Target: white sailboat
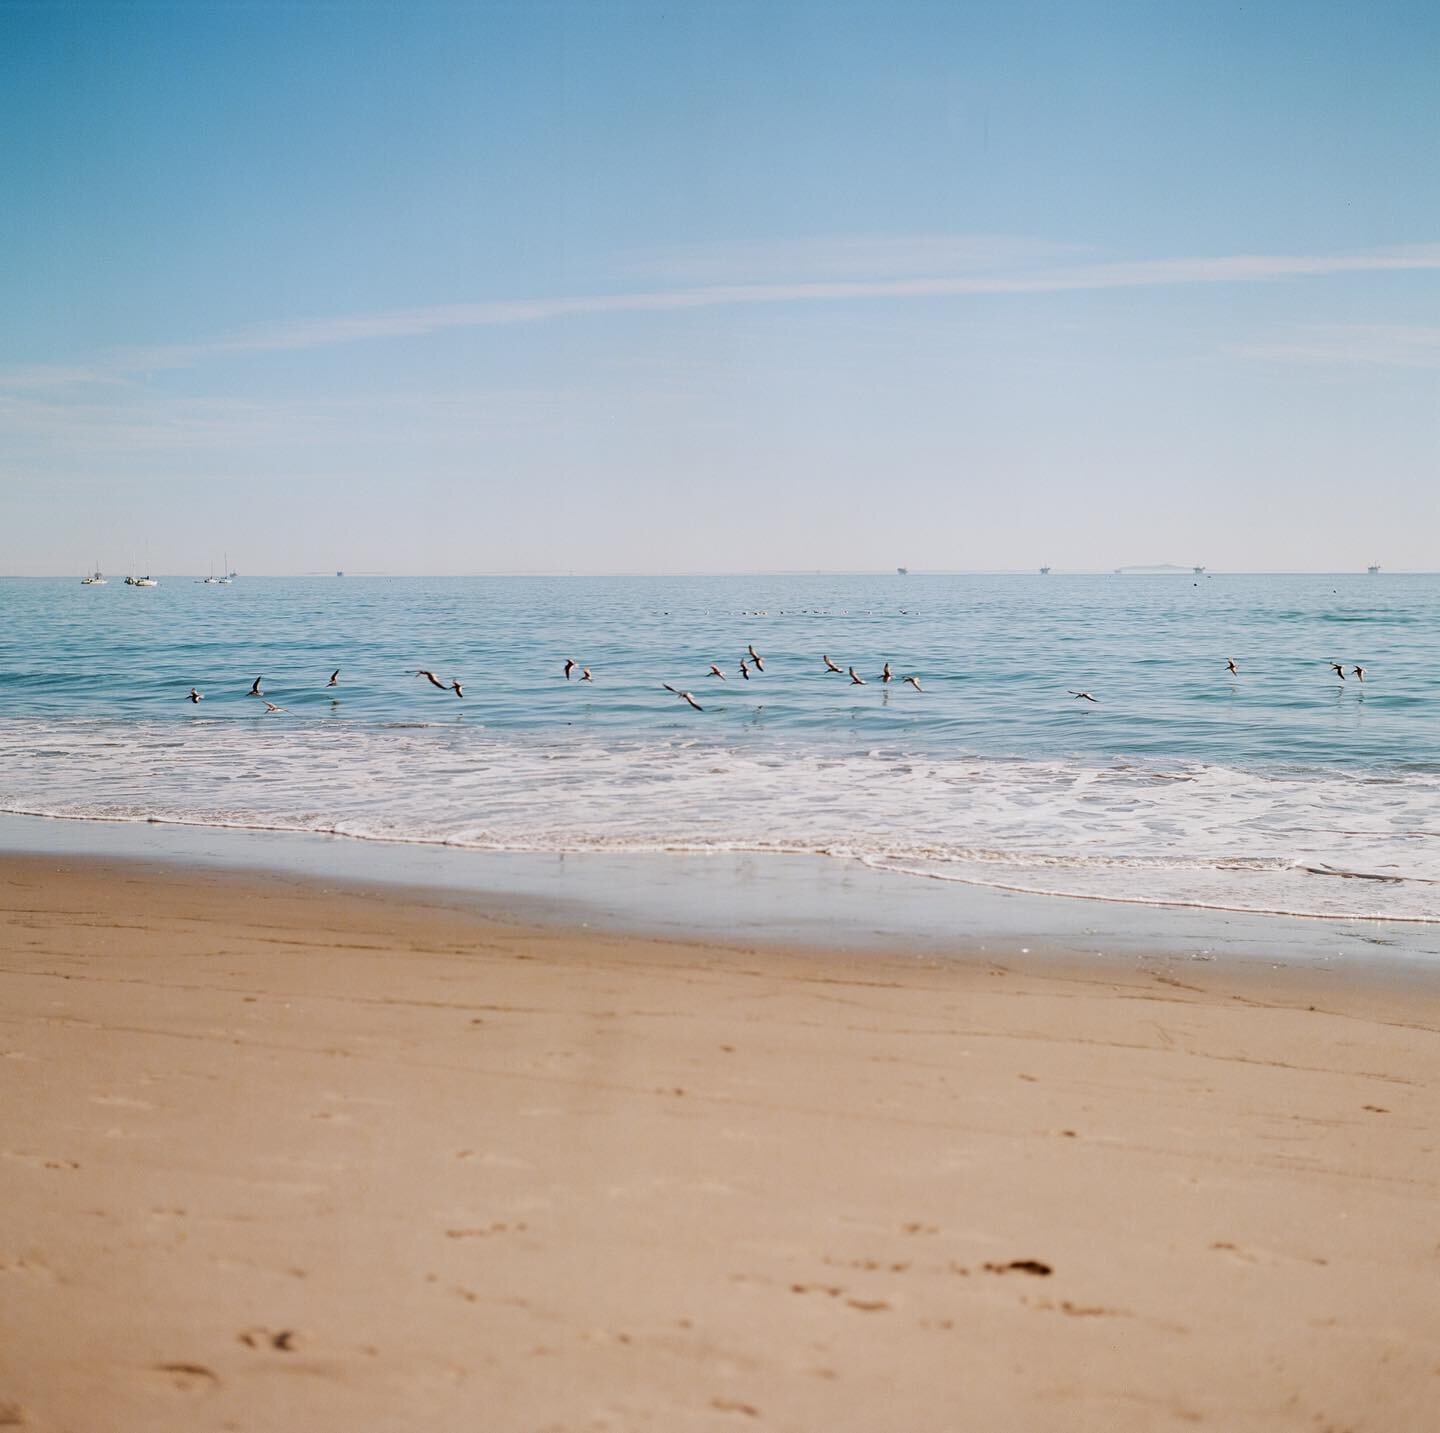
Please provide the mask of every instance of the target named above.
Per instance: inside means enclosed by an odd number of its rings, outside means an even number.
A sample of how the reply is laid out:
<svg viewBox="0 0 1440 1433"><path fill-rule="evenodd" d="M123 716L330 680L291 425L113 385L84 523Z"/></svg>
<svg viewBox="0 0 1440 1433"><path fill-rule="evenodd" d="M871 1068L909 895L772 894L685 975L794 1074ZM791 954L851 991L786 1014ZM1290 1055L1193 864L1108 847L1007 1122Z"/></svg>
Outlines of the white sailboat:
<svg viewBox="0 0 1440 1433"><path fill-rule="evenodd" d="M99 567L97 561L94 570L88 575L82 578L81 585L107 585L107 581Z"/></svg>
<svg viewBox="0 0 1440 1433"><path fill-rule="evenodd" d="M224 565L221 577L214 580L221 585L230 585L236 574L228 569L228 552L224 554Z"/></svg>

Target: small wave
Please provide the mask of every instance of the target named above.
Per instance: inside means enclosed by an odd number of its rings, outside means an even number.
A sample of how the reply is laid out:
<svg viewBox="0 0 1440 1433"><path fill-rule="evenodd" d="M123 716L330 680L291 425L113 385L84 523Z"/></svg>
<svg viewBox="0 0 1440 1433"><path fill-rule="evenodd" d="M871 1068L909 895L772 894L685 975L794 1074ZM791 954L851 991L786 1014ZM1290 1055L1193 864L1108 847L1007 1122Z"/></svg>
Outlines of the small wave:
<svg viewBox="0 0 1440 1433"><path fill-rule="evenodd" d="M1440 855L1428 824L1440 799L1440 777L1425 772L1396 779L1364 800L1365 829L1332 826L1331 813L1355 803L1354 774L1297 767L1261 771L1212 763L1035 761L860 743L854 751L772 743L758 748L681 733L648 739L600 740L589 734L520 736L446 724L299 728L231 723L189 728L178 742L173 722L65 722L0 724L0 808L16 814L301 833L499 852L807 853L862 861L875 869L1040 895L1331 918L1434 922Z"/></svg>

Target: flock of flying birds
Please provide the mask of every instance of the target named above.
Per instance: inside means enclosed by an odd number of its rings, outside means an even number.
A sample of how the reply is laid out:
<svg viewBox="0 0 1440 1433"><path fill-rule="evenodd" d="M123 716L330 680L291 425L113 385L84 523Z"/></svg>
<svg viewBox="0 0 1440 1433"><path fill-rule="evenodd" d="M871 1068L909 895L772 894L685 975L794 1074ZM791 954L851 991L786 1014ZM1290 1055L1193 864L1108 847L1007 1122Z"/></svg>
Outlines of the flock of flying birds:
<svg viewBox="0 0 1440 1433"><path fill-rule="evenodd" d="M763 659L751 643L739 663L739 676L746 681L751 680L752 671L762 674L766 671ZM426 679L434 687L463 699L465 694L462 684L457 678L445 683L431 670L419 669L413 675ZM848 675L851 684L857 686L869 685L852 664L843 669L826 654L821 654L826 674ZM286 709L266 699L262 689L262 676L256 676L247 696L263 700L266 714L286 713ZM590 668L567 658L562 669L568 682L579 667L579 682L588 683L595 681ZM663 682L661 687L699 712L705 709L692 693ZM1099 699L1087 690L1066 689L1073 699L1098 704ZM896 680L890 662L886 660L879 679L886 686ZM717 664L710 663L707 675L722 681L728 681L726 672ZM918 692L924 691L917 676L909 675L900 680ZM1342 682L1347 679L1343 664L1332 661L1329 666ZM187 698L194 705L203 700L205 695L192 686ZM336 668L330 676L325 689L338 688L340 669ZM1366 668L1355 664L1350 673L1363 684ZM1239 676L1239 668L1233 658L1228 658L1226 665L1229 675Z"/></svg>

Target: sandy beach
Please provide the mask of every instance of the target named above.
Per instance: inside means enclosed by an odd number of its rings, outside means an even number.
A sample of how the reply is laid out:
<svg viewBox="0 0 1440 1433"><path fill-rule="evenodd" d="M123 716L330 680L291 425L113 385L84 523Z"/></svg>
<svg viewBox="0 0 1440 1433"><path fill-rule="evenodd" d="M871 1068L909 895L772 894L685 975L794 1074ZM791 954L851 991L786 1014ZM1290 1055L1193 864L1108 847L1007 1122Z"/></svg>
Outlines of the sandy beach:
<svg viewBox="0 0 1440 1433"><path fill-rule="evenodd" d="M764 949L505 923L479 905L415 892L89 859L5 857L0 863L0 1426L40 1430L170 1430L1029 1429L1418 1430L1431 1428L1440 1394L1440 1172L1435 1125L1440 1005L1434 984L1168 960L994 959L956 939L952 956Z"/></svg>

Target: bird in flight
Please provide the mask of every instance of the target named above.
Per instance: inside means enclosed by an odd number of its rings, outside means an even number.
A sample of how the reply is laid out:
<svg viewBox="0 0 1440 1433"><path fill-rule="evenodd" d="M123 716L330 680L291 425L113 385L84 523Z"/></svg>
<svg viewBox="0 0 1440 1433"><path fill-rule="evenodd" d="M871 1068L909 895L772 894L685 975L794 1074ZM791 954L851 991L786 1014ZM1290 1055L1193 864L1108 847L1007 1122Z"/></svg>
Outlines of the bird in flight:
<svg viewBox="0 0 1440 1433"><path fill-rule="evenodd" d="M1073 698L1086 700L1092 703L1097 703L1097 699L1092 695L1086 691L1070 691L1069 693Z"/></svg>
<svg viewBox="0 0 1440 1433"><path fill-rule="evenodd" d="M443 691L448 691L449 687L436 676L433 672L421 669L414 674L425 678L435 687Z"/></svg>
<svg viewBox="0 0 1440 1433"><path fill-rule="evenodd" d="M593 682L593 677L589 667L583 667L580 682Z"/></svg>
<svg viewBox="0 0 1440 1433"><path fill-rule="evenodd" d="M709 667L709 674L722 680L726 680L725 674L717 665L712 663Z"/></svg>
<svg viewBox="0 0 1440 1433"><path fill-rule="evenodd" d="M763 660L755 650L752 643L747 646L748 654L757 670L763 673L764 669L764 665Z"/></svg>
<svg viewBox="0 0 1440 1433"><path fill-rule="evenodd" d="M265 702L266 714L275 713L281 713L287 710L267 700Z"/></svg>
<svg viewBox="0 0 1440 1433"><path fill-rule="evenodd" d="M703 711L703 707L697 702L691 693L677 689L667 683L662 683L663 688L685 702L696 711Z"/></svg>
<svg viewBox="0 0 1440 1433"><path fill-rule="evenodd" d="M567 659L564 665L565 676L567 681L571 679L571 675L577 664L571 659Z"/></svg>
<svg viewBox="0 0 1440 1433"><path fill-rule="evenodd" d="M328 687L338 687L338 678L340 669L335 669L332 673L330 678L326 685Z"/></svg>
<svg viewBox="0 0 1440 1433"><path fill-rule="evenodd" d="M857 674L853 666L849 666L848 671L852 684L861 685L867 684L864 679Z"/></svg>
<svg viewBox="0 0 1440 1433"><path fill-rule="evenodd" d="M827 655L822 654L822 659L825 665L827 672L839 674L843 670L837 666Z"/></svg>
<svg viewBox="0 0 1440 1433"><path fill-rule="evenodd" d="M457 679L452 681L450 688L458 698L464 698L464 693L463 688L459 680Z"/></svg>
<svg viewBox="0 0 1440 1433"><path fill-rule="evenodd" d="M740 674L746 681L750 680L750 670L748 665L744 658L741 658L739 666Z"/></svg>
<svg viewBox="0 0 1440 1433"><path fill-rule="evenodd" d="M1233 675L1238 675L1238 669L1233 658L1227 658L1227 671Z"/></svg>
<svg viewBox="0 0 1440 1433"><path fill-rule="evenodd" d="M905 683L910 685L918 692L923 691L918 678L912 675L903 679Z"/></svg>
<svg viewBox="0 0 1440 1433"><path fill-rule="evenodd" d="M1364 668L1358 665L1353 667L1353 674L1357 679L1363 683L1364 679Z"/></svg>
<svg viewBox="0 0 1440 1433"><path fill-rule="evenodd" d="M1343 681L1347 678L1343 666L1333 661L1330 665L1335 674Z"/></svg>
<svg viewBox="0 0 1440 1433"><path fill-rule="evenodd" d="M188 700L192 703L197 703L204 699L204 695L200 693L193 686L188 693Z"/></svg>
<svg viewBox="0 0 1440 1433"><path fill-rule="evenodd" d="M263 698L263 693L261 687L261 677L257 676L248 694L253 697Z"/></svg>

